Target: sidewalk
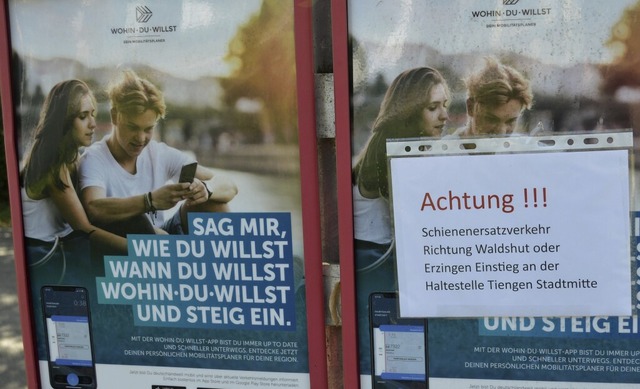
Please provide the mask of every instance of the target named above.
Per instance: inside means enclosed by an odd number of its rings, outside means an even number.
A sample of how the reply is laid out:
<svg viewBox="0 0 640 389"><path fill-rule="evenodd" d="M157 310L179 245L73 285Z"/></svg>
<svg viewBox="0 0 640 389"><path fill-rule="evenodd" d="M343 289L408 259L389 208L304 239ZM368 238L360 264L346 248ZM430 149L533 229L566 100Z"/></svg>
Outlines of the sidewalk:
<svg viewBox="0 0 640 389"><path fill-rule="evenodd" d="M0 380L3 389L26 389L26 376L23 355L23 349L19 316L13 250L12 234L10 228L0 228Z"/></svg>

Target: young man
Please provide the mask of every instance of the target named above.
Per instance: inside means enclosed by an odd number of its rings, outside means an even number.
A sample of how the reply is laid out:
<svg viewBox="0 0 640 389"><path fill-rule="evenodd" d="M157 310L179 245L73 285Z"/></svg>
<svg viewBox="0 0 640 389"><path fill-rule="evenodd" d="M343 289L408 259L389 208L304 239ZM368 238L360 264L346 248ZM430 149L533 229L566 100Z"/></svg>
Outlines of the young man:
<svg viewBox="0 0 640 389"><path fill-rule="evenodd" d="M467 87L468 95L466 102L468 121L467 125L456 131L457 135L462 137L473 136L510 134L515 130L520 116L524 110L531 107L533 100L533 96L529 82L522 74L512 67L499 63L496 59L488 57L483 68L469 76L465 81Z"/></svg>
<svg viewBox="0 0 640 389"><path fill-rule="evenodd" d="M192 183L176 183L182 166L195 161L184 153L163 143L152 140L156 123L164 116L166 108L162 92L148 81L139 77L133 71L127 71L119 82L111 86L109 93L112 108L110 112L113 129L109 136L87 148L80 162L80 177L81 199L90 218L93 222L119 234L151 232L177 234L188 232L187 212L214 212L227 210L227 203L236 196L237 189L234 184L199 165ZM172 208L180 202L179 210L171 218L165 219L164 211Z"/></svg>

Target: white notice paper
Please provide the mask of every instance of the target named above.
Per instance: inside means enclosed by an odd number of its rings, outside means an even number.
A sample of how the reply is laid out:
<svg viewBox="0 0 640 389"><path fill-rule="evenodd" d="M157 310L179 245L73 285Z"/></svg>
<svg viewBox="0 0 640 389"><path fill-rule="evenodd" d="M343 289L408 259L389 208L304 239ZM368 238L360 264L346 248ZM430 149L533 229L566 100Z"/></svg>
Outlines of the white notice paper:
<svg viewBox="0 0 640 389"><path fill-rule="evenodd" d="M548 316L631 315L629 224L629 163L627 150L445 156L391 159L392 200L396 243L400 312L403 317Z"/></svg>

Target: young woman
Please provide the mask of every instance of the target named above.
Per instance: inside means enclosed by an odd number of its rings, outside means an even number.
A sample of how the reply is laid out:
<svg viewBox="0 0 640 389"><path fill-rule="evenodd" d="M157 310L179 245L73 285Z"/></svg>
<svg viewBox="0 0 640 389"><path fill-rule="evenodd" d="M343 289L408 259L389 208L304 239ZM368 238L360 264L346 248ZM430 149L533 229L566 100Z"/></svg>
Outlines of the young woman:
<svg viewBox="0 0 640 389"><path fill-rule="evenodd" d="M445 80L437 70L426 66L405 71L395 78L385 94L369 140L357 159L353 171L354 225L357 297L359 330L360 368L361 375L370 372L370 356L368 306L368 297L371 292L396 291L395 259L392 253L392 230L390 218L388 176L386 152L386 140L393 138L440 137L448 117L449 90Z"/></svg>
<svg viewBox="0 0 640 389"><path fill-rule="evenodd" d="M52 276L46 281L55 282L63 282L66 270L89 265L90 254L88 242L103 247L108 246L117 252L126 252L126 240L96 227L89 221L76 192L75 180L80 147L85 147L91 144L95 127L96 101L88 86L80 80L68 80L54 86L45 100L30 148L25 155L21 172L23 214L28 260L32 267L44 266L48 263L57 263L58 269L49 268L45 275ZM76 255L70 256L69 251L75 251Z"/></svg>
<svg viewBox="0 0 640 389"><path fill-rule="evenodd" d="M45 99L31 145L24 158L21 173L21 196L22 200L26 256L29 266L29 278L39 359L46 359L45 337L40 300L40 288L45 285L60 284L82 286L95 291L95 274L101 271L102 263L92 266L92 249L115 254L126 253L126 239L112 234L94 226L89 221L76 192L76 171L80 148L90 145L96 125L96 101L88 86L80 80L68 80L55 85Z"/></svg>

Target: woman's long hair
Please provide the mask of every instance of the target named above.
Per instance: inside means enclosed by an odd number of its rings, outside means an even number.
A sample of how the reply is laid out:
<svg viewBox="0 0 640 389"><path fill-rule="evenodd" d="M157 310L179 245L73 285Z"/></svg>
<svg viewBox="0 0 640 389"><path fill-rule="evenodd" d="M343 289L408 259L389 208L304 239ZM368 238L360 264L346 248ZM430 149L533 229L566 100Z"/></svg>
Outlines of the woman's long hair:
<svg viewBox="0 0 640 389"><path fill-rule="evenodd" d="M371 135L367 144L361 152L353 169L354 183L369 192L375 192L387 199L389 194L386 154L386 141L390 138L411 138L423 136L432 136L441 134L423 134L423 110L429 105L429 94L433 87L440 84L444 85L447 95L449 94L447 83L440 73L435 69L428 67L421 67L408 70L396 77L388 89L382 101L379 113L374 123Z"/></svg>
<svg viewBox="0 0 640 389"><path fill-rule="evenodd" d="M60 179L60 171L63 166L69 166L76 162L78 155L78 146L74 141L72 129L74 120L80 112L81 99L86 95L90 96L95 106L95 99L89 87L82 81L73 79L61 82L54 86L46 98L40 113L39 121L34 131L31 147L26 155L21 173L22 185L34 193L48 196L50 192L50 185L60 190L64 190L68 186Z"/></svg>

